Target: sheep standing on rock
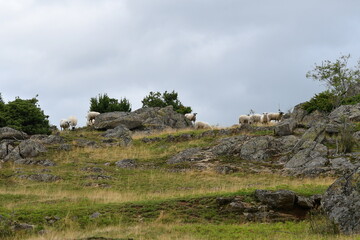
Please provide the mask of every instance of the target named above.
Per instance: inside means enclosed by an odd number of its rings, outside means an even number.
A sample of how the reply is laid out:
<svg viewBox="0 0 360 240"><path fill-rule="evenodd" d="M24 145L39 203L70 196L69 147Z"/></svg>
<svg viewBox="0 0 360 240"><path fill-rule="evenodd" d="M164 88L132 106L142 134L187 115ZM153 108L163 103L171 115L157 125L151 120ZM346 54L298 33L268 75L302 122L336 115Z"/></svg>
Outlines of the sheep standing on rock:
<svg viewBox="0 0 360 240"><path fill-rule="evenodd" d="M185 113L185 118L186 118L191 121L195 123L196 119L196 117L197 113L187 113L186 115Z"/></svg>
<svg viewBox="0 0 360 240"><path fill-rule="evenodd" d="M63 119L61 120L60 121L60 128L61 130L65 130L69 128L70 127L70 123L68 119Z"/></svg>
<svg viewBox="0 0 360 240"><path fill-rule="evenodd" d="M265 112L261 115L261 121L259 121L263 124L268 124L269 120L268 119L268 114L269 113Z"/></svg>
<svg viewBox="0 0 360 240"><path fill-rule="evenodd" d="M240 115L239 118L239 123L240 125L245 124L250 122L250 116L248 115Z"/></svg>
<svg viewBox="0 0 360 240"><path fill-rule="evenodd" d="M95 117L101 114L98 112L90 111L89 113L88 111L87 118L87 125L90 126L94 124L95 122Z"/></svg>
<svg viewBox="0 0 360 240"><path fill-rule="evenodd" d="M279 122L284 114L284 113L280 111L277 113L268 113L268 121L269 123L272 119L273 120L277 122Z"/></svg>
<svg viewBox="0 0 360 240"><path fill-rule="evenodd" d="M71 116L68 118L69 124L72 130L74 130L78 122L78 120L75 116Z"/></svg>
<svg viewBox="0 0 360 240"><path fill-rule="evenodd" d="M212 129L212 128L208 123L200 121L199 121L195 123L195 129Z"/></svg>

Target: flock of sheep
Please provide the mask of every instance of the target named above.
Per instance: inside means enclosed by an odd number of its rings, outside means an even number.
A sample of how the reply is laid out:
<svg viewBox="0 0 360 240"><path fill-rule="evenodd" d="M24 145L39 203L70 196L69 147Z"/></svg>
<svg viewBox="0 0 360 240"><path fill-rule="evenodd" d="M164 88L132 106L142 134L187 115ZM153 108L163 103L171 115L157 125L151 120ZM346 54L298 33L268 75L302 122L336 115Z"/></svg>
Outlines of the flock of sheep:
<svg viewBox="0 0 360 240"><path fill-rule="evenodd" d="M272 121L280 121L284 113L280 111L276 113L268 113L264 112L263 114L256 114L240 115L239 120L239 125L248 124L254 124L258 123L267 124ZM188 113L184 116L193 123L195 129L213 129L208 123L200 121L196 121L196 117L197 113ZM76 117L72 116L66 119L62 119L60 122L60 129L65 130L70 128L74 130L76 126L78 121ZM95 122L95 117L99 115L99 112L89 111L86 117L87 119L87 126L92 126Z"/></svg>
<svg viewBox="0 0 360 240"><path fill-rule="evenodd" d="M78 120L76 117L73 116L69 117L70 118L60 120L60 128L61 130L65 130L70 128L73 130L74 130L77 124ZM87 119L87 126L92 126L95 122L95 117L101 113L98 112L91 111L89 112L88 113L86 117Z"/></svg>

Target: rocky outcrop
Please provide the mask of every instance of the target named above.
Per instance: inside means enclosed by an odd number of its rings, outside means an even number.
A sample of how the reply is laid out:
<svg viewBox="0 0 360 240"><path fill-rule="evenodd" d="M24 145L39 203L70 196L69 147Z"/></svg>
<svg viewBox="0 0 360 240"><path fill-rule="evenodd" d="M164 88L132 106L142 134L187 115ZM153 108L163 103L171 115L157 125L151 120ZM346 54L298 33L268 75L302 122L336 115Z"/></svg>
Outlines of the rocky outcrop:
<svg viewBox="0 0 360 240"><path fill-rule="evenodd" d="M338 227L341 232L347 234L359 234L360 232L360 168L358 168L350 174L345 175L337 180L330 186L324 195L322 201L322 206L328 216Z"/></svg>
<svg viewBox="0 0 360 240"><path fill-rule="evenodd" d="M125 159L115 162L115 165L120 168L129 168L127 169L135 168L137 167L137 163L136 160L130 159Z"/></svg>
<svg viewBox="0 0 360 240"><path fill-rule="evenodd" d="M359 104L353 105L343 105L339 107L332 111L329 115L329 120L333 122L337 122L340 123L342 122L344 117L348 119L353 122L359 122L360 120L360 102Z"/></svg>
<svg viewBox="0 0 360 240"><path fill-rule="evenodd" d="M26 133L13 129L9 127L2 127L4 128L0 128L0 140L6 139L17 140L24 140L29 138L29 137Z"/></svg>
<svg viewBox="0 0 360 240"><path fill-rule="evenodd" d="M7 154L4 158L5 161L15 161L21 159L32 158L37 156L41 153L43 153L47 151L45 146L39 142L34 140L29 139L21 142L19 145L12 149L12 151ZM9 150L9 145L7 147Z"/></svg>
<svg viewBox="0 0 360 240"><path fill-rule="evenodd" d="M174 111L172 106L168 106L164 108L142 108L130 113L126 112L117 112L105 113L101 114L96 117L94 125L95 129L112 129L120 125L124 126L130 130L141 129L156 129L175 128L177 129L192 126L191 122L185 118L183 114L178 113Z"/></svg>
<svg viewBox="0 0 360 240"><path fill-rule="evenodd" d="M295 120L291 119L287 119L282 122L281 122L275 126L274 131L275 135L279 136L283 136L292 135L297 125Z"/></svg>

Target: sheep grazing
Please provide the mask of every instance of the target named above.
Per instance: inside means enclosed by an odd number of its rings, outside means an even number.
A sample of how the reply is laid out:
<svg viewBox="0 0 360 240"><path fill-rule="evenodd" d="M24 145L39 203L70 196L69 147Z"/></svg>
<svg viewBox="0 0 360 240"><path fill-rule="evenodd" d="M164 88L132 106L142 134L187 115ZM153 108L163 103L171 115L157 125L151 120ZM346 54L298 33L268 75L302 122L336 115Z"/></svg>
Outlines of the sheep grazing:
<svg viewBox="0 0 360 240"><path fill-rule="evenodd" d="M240 115L239 118L239 123L240 125L248 123L250 123L250 116L248 115Z"/></svg>
<svg viewBox="0 0 360 240"><path fill-rule="evenodd" d="M268 114L269 113L265 112L261 115L261 121L259 121L263 124L268 124L269 120L268 119Z"/></svg>
<svg viewBox="0 0 360 240"><path fill-rule="evenodd" d="M186 115L185 113L185 118L186 118L191 121L195 123L196 119L196 117L197 113L187 113Z"/></svg>
<svg viewBox="0 0 360 240"><path fill-rule="evenodd" d="M60 121L60 128L61 130L65 130L69 128L70 127L70 123L68 119L63 119L61 120Z"/></svg>
<svg viewBox="0 0 360 240"><path fill-rule="evenodd" d="M88 111L87 118L87 125L89 126L93 125L95 121L95 117L101 114L98 112L90 111L89 113Z"/></svg>
<svg viewBox="0 0 360 240"><path fill-rule="evenodd" d="M277 113L268 113L268 122L272 121L273 120L277 122L279 122L284 114L284 113L280 111Z"/></svg>
<svg viewBox="0 0 360 240"><path fill-rule="evenodd" d="M75 116L71 116L67 119L69 122L69 124L72 130L74 130L78 122L78 120Z"/></svg>
<svg viewBox="0 0 360 240"><path fill-rule="evenodd" d="M259 114L254 114L250 115L249 123L251 124L256 123L260 123L261 121L261 116L263 115Z"/></svg>
<svg viewBox="0 0 360 240"><path fill-rule="evenodd" d="M195 129L212 129L212 128L208 123L200 121L199 121L195 123Z"/></svg>

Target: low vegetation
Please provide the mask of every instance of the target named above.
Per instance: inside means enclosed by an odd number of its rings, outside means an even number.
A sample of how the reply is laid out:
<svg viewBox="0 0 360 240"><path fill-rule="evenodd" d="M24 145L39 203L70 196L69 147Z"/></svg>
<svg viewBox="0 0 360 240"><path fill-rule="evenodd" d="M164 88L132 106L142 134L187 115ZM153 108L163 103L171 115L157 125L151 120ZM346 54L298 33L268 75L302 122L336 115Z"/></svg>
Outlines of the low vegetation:
<svg viewBox="0 0 360 240"><path fill-rule="evenodd" d="M9 240L32 239L89 239L93 237L119 239L324 239L322 232L312 230L311 219L298 222L288 221L282 223L270 222L259 223L243 221L237 213L219 211L216 201L218 197L240 196L246 203L255 201L253 194L256 189L288 189L305 196L324 193L327 188L335 179L330 177L323 177L307 179L270 173L237 172L229 174L219 174L212 171L200 171L182 166L178 168L169 168L165 161L177 152L192 147L205 147L213 145L217 140L225 136L220 135L206 136L203 130L187 130L172 132L163 132L153 135L135 135L133 143L130 147L112 146L95 148L85 147L76 147L76 139L81 138L101 143L102 138L99 132L83 129L60 133L74 147L69 151L58 151L56 145L49 147L49 151L39 158L54 160L56 166L49 167L29 165L18 165L8 162L3 164L0 174L0 238ZM58 176L60 180L49 182L32 181L21 177L40 173L45 173ZM135 159L139 166L134 169L125 169L117 167L115 163L123 159ZM175 137L184 134L203 137L190 138L177 142L168 142L169 136ZM14 225L23 223L34 225L32 230L14 230ZM269 135L273 132L265 131L247 132L241 134ZM333 234L327 234L328 239L354 239ZM159 139L153 142L143 142L144 137ZM236 159L218 159L237 163Z"/></svg>

